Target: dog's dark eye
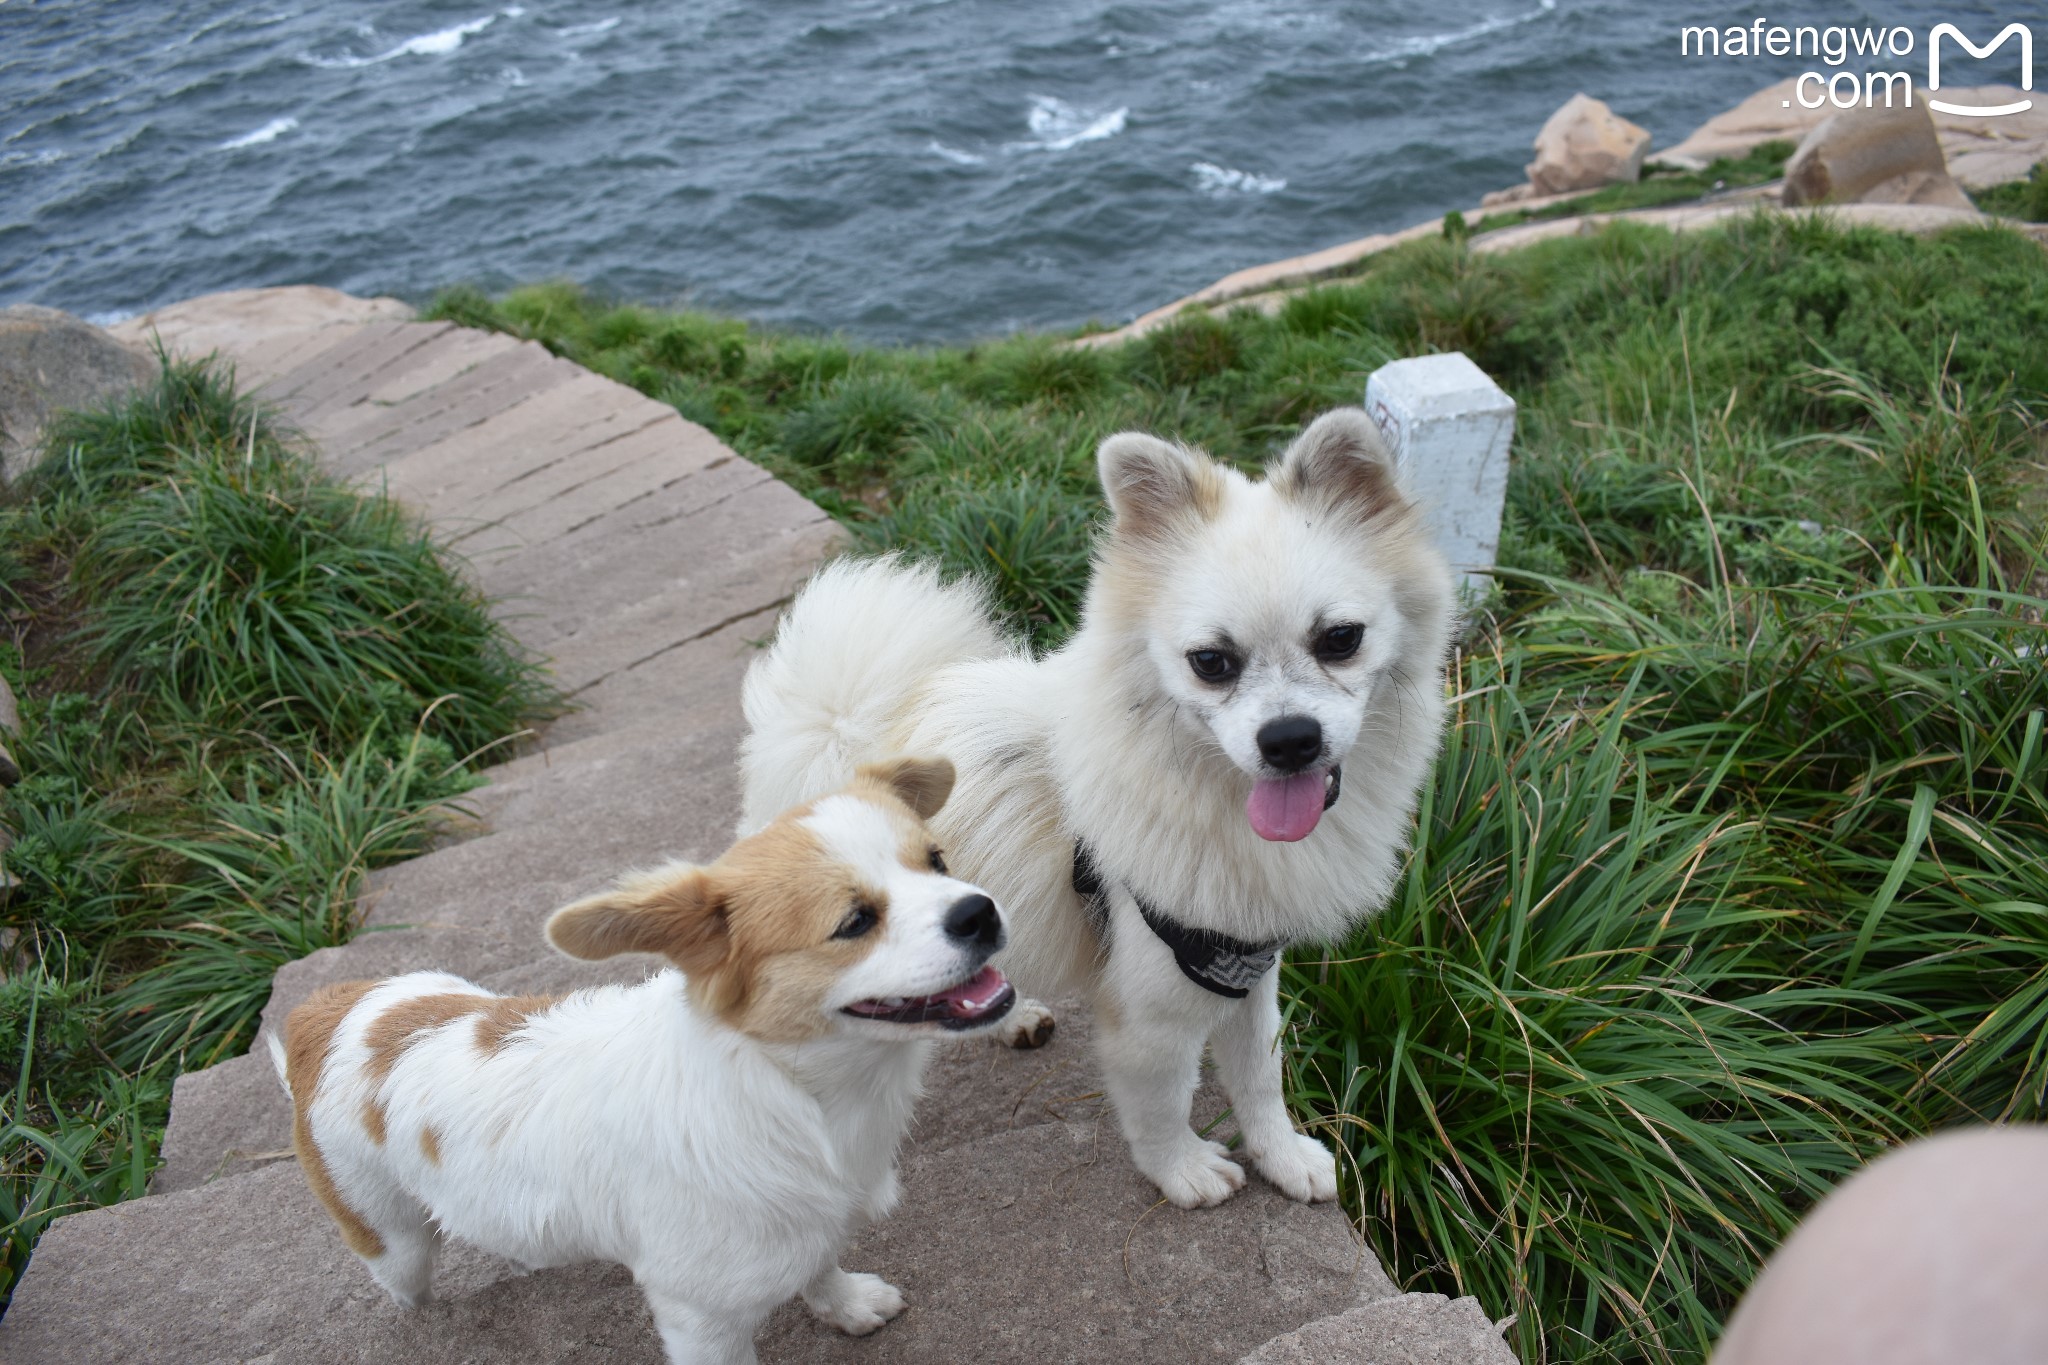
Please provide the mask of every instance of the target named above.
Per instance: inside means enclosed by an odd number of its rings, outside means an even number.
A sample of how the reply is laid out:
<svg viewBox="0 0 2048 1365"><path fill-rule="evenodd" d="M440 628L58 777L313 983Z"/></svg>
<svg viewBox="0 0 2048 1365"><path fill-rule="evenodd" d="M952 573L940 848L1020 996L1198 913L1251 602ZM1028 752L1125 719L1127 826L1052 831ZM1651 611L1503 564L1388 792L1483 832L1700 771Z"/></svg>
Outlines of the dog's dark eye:
<svg viewBox="0 0 2048 1365"><path fill-rule="evenodd" d="M942 875L947 874L947 866L944 858L940 850L935 847L928 851L928 864L932 872Z"/></svg>
<svg viewBox="0 0 2048 1365"><path fill-rule="evenodd" d="M1215 682L1227 681L1235 677L1241 669L1240 661L1228 652L1218 649L1206 648L1190 651L1186 656L1192 670L1204 681Z"/></svg>
<svg viewBox="0 0 2048 1365"><path fill-rule="evenodd" d="M879 921L879 912L872 906L864 902L856 903L831 936L836 939L857 939L871 931Z"/></svg>
<svg viewBox="0 0 2048 1365"><path fill-rule="evenodd" d="M1318 659L1327 662L1338 662L1348 659L1356 654L1362 642L1363 626L1356 623L1347 623L1330 627L1322 632L1315 642L1314 651Z"/></svg>

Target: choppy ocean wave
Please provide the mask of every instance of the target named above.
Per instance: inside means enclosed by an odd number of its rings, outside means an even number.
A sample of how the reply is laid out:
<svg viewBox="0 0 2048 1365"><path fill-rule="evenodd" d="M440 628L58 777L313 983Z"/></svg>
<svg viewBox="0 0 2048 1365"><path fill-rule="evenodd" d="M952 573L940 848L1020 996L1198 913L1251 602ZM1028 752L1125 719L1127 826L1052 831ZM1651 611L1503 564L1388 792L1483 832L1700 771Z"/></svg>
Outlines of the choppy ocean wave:
<svg viewBox="0 0 2048 1365"><path fill-rule="evenodd" d="M1284 178L1257 174L1198 160L1191 167L1199 191L1213 197L1223 198L1236 194L1262 195L1275 193L1286 188L1287 182Z"/></svg>
<svg viewBox="0 0 2048 1365"><path fill-rule="evenodd" d="M1012 150L1066 151L1082 143L1106 139L1124 131L1129 113L1128 106L1105 111L1084 109L1052 96L1032 95L1026 124L1033 136L1030 140L1009 144Z"/></svg>
<svg viewBox="0 0 2048 1365"><path fill-rule="evenodd" d="M289 132L296 130L300 122L294 117L287 116L274 119L255 130L217 144L217 150L235 150L268 143Z"/></svg>
<svg viewBox="0 0 2048 1365"><path fill-rule="evenodd" d="M349 53L325 57L308 51L299 60L310 66L325 69L351 69L381 64L406 56L444 56L459 49L466 39L488 29L499 16L487 15L477 19L406 39L397 45L375 55L365 56Z"/></svg>
<svg viewBox="0 0 2048 1365"><path fill-rule="evenodd" d="M1400 39L1383 49L1367 54L1360 59L1362 64L1403 63L1526 25L1550 16L1557 11L1557 0L1540 0L1535 9L1492 17L1455 30Z"/></svg>

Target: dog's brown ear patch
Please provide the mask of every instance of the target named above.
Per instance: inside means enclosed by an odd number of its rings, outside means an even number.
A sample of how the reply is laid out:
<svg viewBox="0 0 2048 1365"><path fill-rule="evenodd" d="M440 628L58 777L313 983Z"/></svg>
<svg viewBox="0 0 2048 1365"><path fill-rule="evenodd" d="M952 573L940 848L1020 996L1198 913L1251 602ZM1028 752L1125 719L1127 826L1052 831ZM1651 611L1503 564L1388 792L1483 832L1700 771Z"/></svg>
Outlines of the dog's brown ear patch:
<svg viewBox="0 0 2048 1365"><path fill-rule="evenodd" d="M623 879L615 888L559 909L549 919L545 930L550 943L565 954L585 960L600 960L630 951L663 954L693 976L715 970L725 959L730 941L723 900L710 873L704 868L678 863Z"/></svg>
<svg viewBox="0 0 2048 1365"><path fill-rule="evenodd" d="M1377 426L1362 408L1338 408L1319 417L1287 448L1272 479L1281 494L1291 499L1321 499L1368 519L1403 505L1394 472L1394 454Z"/></svg>
<svg viewBox="0 0 2048 1365"><path fill-rule="evenodd" d="M929 820L943 807L955 784L956 770L950 760L943 758L922 758L905 756L883 762L864 765L855 770L858 778L878 783L889 788L923 820Z"/></svg>
<svg viewBox="0 0 2048 1365"><path fill-rule="evenodd" d="M1098 474L1119 533L1148 538L1163 536L1185 517L1206 520L1219 512L1224 494L1224 483L1214 463L1203 455L1143 433L1127 432L1109 436L1098 448Z"/></svg>

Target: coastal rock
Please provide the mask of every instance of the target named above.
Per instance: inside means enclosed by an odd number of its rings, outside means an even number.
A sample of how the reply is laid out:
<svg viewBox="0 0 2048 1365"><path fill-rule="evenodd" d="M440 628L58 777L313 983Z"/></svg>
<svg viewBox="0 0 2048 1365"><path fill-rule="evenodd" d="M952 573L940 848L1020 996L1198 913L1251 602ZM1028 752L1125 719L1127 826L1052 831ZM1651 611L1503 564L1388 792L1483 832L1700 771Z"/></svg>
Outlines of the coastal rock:
<svg viewBox="0 0 2048 1365"><path fill-rule="evenodd" d="M1932 111L1932 121L1952 178L1966 189L1980 189L2025 178L2032 164L2048 158L2048 102L2036 100L2031 110L1990 119ZM1836 111L1830 103L1811 109L1801 106L1794 77L1757 91L1737 106L1708 120L1682 141L1657 153L1656 161L1685 170L1701 170L1718 158L1740 158L1762 143L1775 140L1799 143ZM1962 106L1993 107L2029 99L2031 93L2009 86L1991 85L1976 87L1945 87L1938 98ZM1913 95L1916 106L1926 103L1928 92L1916 86Z"/></svg>
<svg viewBox="0 0 2048 1365"><path fill-rule="evenodd" d="M15 305L0 310L0 457L11 471L19 454L33 445L44 423L58 410L89 406L148 381L155 369L149 357L127 348L100 329L61 311L30 305Z"/></svg>
<svg viewBox="0 0 2048 1365"><path fill-rule="evenodd" d="M1536 158L1526 169L1535 194L1552 194L1593 189L1616 182L1632 182L1639 178L1644 155L1651 142L1650 132L1616 115L1606 103L1578 92L1548 119L1535 140Z"/></svg>
<svg viewBox="0 0 2048 1365"><path fill-rule="evenodd" d="M1927 109L1918 106L1889 109L1860 107L1835 113L1810 130L1788 163L1782 201L1789 206L1829 203L1894 203L1969 208L1973 205L1949 175L1942 147Z"/></svg>

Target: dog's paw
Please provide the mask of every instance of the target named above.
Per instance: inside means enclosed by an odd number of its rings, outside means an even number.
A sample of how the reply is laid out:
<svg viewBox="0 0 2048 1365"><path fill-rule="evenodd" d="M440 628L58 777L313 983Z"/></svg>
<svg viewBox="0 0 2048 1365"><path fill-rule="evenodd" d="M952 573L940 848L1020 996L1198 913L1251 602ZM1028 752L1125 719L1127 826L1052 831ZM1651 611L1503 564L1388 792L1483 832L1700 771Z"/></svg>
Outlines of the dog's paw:
<svg viewBox="0 0 2048 1365"><path fill-rule="evenodd" d="M1019 1049L1035 1049L1049 1042L1055 1030L1056 1020L1050 1009L1038 1001L1026 999L1018 1001L1006 1019L997 1025L997 1037L1004 1045Z"/></svg>
<svg viewBox="0 0 2048 1365"><path fill-rule="evenodd" d="M1154 1162L1139 1160L1140 1169L1157 1185L1168 1201L1185 1210L1219 1204L1243 1187L1246 1178L1243 1169L1228 1157L1228 1148L1188 1133L1186 1142L1177 1146L1165 1160Z"/></svg>
<svg viewBox="0 0 2048 1365"><path fill-rule="evenodd" d="M1270 1151L1256 1157L1256 1167L1266 1179L1291 1198L1303 1202L1325 1202L1335 1199L1338 1191L1335 1157L1328 1147L1316 1139L1300 1133L1290 1133Z"/></svg>
<svg viewBox="0 0 2048 1365"><path fill-rule="evenodd" d="M874 1274L842 1271L835 1278L827 1294L805 1294L806 1304L820 1320L849 1335L860 1336L871 1334L904 1311L906 1304L901 1292L889 1282Z"/></svg>

